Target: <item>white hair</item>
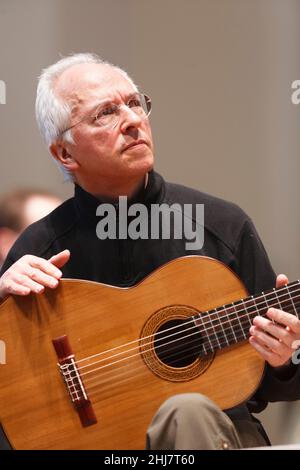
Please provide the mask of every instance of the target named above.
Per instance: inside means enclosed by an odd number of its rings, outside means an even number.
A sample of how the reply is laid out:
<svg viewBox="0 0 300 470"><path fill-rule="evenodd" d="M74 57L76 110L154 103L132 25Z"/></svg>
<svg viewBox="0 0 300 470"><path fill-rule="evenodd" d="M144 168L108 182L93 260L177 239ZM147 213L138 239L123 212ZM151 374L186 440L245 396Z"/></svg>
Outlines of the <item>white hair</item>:
<svg viewBox="0 0 300 470"><path fill-rule="evenodd" d="M39 78L37 89L36 104L36 118L38 126L48 148L60 137L65 129L67 129L71 122L71 109L69 104L60 97L56 96L54 92L54 85L56 81L63 72L75 65L89 63L108 65L121 73L134 87L137 91L137 86L124 70L115 65L103 60L95 54L89 53L78 53L62 58L57 62L43 70ZM72 134L72 130L68 130L63 136L64 141L74 144ZM69 172L59 163L60 168L64 174L65 180L73 179Z"/></svg>

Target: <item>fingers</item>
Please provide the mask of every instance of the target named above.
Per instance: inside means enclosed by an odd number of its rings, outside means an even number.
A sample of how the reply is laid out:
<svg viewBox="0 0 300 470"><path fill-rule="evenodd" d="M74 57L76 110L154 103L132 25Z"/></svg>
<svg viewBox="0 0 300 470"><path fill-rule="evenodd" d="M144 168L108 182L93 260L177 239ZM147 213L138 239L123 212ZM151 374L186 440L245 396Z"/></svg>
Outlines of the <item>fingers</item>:
<svg viewBox="0 0 300 470"><path fill-rule="evenodd" d="M23 264L22 263L21 270L23 267L25 273L31 277L37 271L42 272L48 275L53 278L60 279L62 275L62 272L55 266L49 261L42 258L34 257L30 257L30 259ZM33 268L35 268L34 273L32 267Z"/></svg>
<svg viewBox="0 0 300 470"><path fill-rule="evenodd" d="M287 276L283 274L279 274L276 279L276 288L284 287L289 282Z"/></svg>
<svg viewBox="0 0 300 470"><path fill-rule="evenodd" d="M57 287L60 277L61 279L62 273L58 270L53 274L47 274L40 269L33 268L28 271L27 275L23 275L24 284L29 286L35 287L39 286L53 288ZM37 293L40 293L41 289L38 289ZM36 292L34 288L31 289Z"/></svg>
<svg viewBox="0 0 300 470"><path fill-rule="evenodd" d="M250 329L250 334L254 334L260 332L258 331L263 331L270 335L278 341L280 341L288 347L291 347L292 343L296 339L295 334L286 328L267 319L262 317L255 317L254 322L253 320L253 325Z"/></svg>
<svg viewBox="0 0 300 470"><path fill-rule="evenodd" d="M295 349L295 345L299 339L300 331L300 322L298 318L286 312L271 307L267 312L268 319L260 316L255 317L253 321L253 326L251 326L250 331L251 336L249 340L252 345L269 364L274 367L280 366L286 364L293 355Z"/></svg>
<svg viewBox="0 0 300 470"><path fill-rule="evenodd" d="M65 250L53 256L48 261L57 267L60 268L64 266L66 264L70 257L70 252L69 250Z"/></svg>
<svg viewBox="0 0 300 470"><path fill-rule="evenodd" d="M70 254L69 250L64 250L48 260L31 255L26 255L21 258L8 269L3 275L0 280L0 298L4 298L7 294L22 295L27 295L31 292L38 294L43 292L45 288L56 288L62 275L60 268L68 261Z"/></svg>
<svg viewBox="0 0 300 470"><path fill-rule="evenodd" d="M255 317L253 321L253 325L250 329L250 335L249 342L258 352L271 366L276 367L284 365L288 362L295 352L295 346L298 342L300 337L300 321L296 316L279 309L274 308L270 308L267 312L267 318L259 316ZM284 287L289 282L287 276L280 274L276 280L276 288Z"/></svg>
<svg viewBox="0 0 300 470"><path fill-rule="evenodd" d="M15 273L13 277L10 281L16 285L14 286L17 286L15 291L12 291L9 293L18 294L20 289L27 288L27 293L33 292L37 294L43 293L44 289L44 285L43 285L38 282L33 281L30 277L23 274Z"/></svg>
<svg viewBox="0 0 300 470"><path fill-rule="evenodd" d="M279 365L285 364L283 363L287 361L284 361L278 354L273 351L270 350L260 343L256 338L256 337L251 336L249 339L250 344L254 347L264 360L266 360L271 366L276 367L281 366Z"/></svg>
<svg viewBox="0 0 300 470"><path fill-rule="evenodd" d="M286 327L287 327L293 332L297 334L300 333L300 320L294 315L275 308L271 308L267 311L267 315L272 321L273 322L274 321Z"/></svg>
<svg viewBox="0 0 300 470"><path fill-rule="evenodd" d="M253 335L258 344L267 349L272 351L278 355L282 357L290 357L294 351L291 347L292 343L290 339L287 340L288 345L282 341L275 338L271 336L267 333L259 328L252 326L250 330L251 335Z"/></svg>
<svg viewBox="0 0 300 470"><path fill-rule="evenodd" d="M31 291L29 287L23 286L12 280L7 285L5 288L1 286L0 291L1 295L1 299L10 294L24 296L30 294Z"/></svg>

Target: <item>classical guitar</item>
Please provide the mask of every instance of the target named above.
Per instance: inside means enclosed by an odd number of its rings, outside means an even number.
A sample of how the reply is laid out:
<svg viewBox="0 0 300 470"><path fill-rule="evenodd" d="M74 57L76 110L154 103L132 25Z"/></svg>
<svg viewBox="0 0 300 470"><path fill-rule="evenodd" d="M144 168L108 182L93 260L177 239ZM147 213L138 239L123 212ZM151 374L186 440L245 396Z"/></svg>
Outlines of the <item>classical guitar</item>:
<svg viewBox="0 0 300 470"><path fill-rule="evenodd" d="M199 392L208 396L224 409L235 406L250 397L259 385L264 369L264 363L248 342L249 328L255 315L265 315L268 306L276 306L297 315L300 310L300 282L296 282L249 298L243 285L234 273L218 261L203 257L191 256L174 260L155 271L139 284L130 288L118 288L88 281L64 279L56 290L47 290L44 294L25 297L10 296L0 304L0 420L9 439L15 449L145 449L145 434L152 417L164 400L177 393Z"/></svg>

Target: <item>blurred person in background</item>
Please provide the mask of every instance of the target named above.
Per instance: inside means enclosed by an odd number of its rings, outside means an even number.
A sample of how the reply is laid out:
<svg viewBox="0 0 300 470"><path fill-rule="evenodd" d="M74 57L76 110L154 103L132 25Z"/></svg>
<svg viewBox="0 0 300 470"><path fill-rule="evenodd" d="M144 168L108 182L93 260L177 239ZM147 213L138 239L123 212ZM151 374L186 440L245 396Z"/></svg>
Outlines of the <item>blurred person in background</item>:
<svg viewBox="0 0 300 470"><path fill-rule="evenodd" d="M0 267L1 267L10 249L19 236L28 226L52 212L62 201L52 193L38 189L30 188L24 188L15 190L5 194L0 197Z"/></svg>

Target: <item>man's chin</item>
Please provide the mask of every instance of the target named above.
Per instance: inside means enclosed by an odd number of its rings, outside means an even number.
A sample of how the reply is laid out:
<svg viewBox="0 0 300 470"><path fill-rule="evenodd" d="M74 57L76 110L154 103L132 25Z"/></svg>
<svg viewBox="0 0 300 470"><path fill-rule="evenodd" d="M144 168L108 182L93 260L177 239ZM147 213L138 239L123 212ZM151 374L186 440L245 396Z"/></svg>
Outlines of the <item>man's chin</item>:
<svg viewBox="0 0 300 470"><path fill-rule="evenodd" d="M153 167L154 163L154 157L151 151L146 153L145 152L126 153L125 151L122 155L123 160L131 167L137 167L146 168L150 169L146 171L150 171Z"/></svg>
<svg viewBox="0 0 300 470"><path fill-rule="evenodd" d="M136 173L139 174L145 174L149 172L153 169L154 164L153 159L151 162L147 160L145 160L143 161L134 163L136 164L130 165L131 170Z"/></svg>

